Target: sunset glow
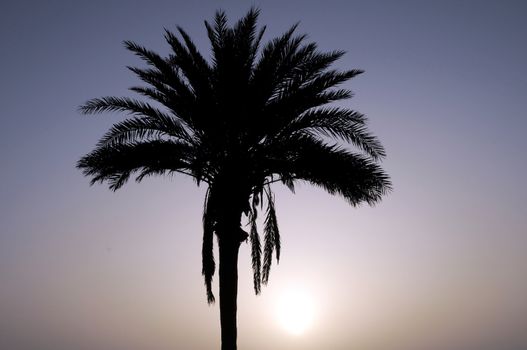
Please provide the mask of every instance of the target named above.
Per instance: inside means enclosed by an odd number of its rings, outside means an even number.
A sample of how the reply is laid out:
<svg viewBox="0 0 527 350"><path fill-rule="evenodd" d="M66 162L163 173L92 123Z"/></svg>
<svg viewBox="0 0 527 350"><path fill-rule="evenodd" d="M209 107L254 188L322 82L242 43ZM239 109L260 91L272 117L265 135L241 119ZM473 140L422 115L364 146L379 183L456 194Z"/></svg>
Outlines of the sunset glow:
<svg viewBox="0 0 527 350"><path fill-rule="evenodd" d="M315 315L315 302L309 293L303 290L295 290L291 289L284 293L279 300L277 304L276 315L279 323L282 328L291 334L296 335L301 335L313 326Z"/></svg>

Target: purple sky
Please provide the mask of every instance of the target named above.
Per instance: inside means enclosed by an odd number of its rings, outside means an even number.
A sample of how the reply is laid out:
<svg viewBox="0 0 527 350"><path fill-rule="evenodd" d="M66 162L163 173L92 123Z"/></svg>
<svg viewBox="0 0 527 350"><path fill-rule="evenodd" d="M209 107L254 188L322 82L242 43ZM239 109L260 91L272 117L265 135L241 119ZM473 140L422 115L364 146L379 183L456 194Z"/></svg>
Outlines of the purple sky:
<svg viewBox="0 0 527 350"><path fill-rule="evenodd" d="M375 207L350 208L344 201L304 184L294 196L280 186L275 187L277 212L283 240L283 256L279 266L273 266L269 285L259 297L253 296L248 246L242 246L240 262L239 348L244 349L291 349L438 350L515 350L527 347L527 232L526 139L527 81L527 5L521 1L362 1L255 1L261 9L260 23L268 25L266 39L277 36L294 23L324 50L341 49L348 51L337 67L363 69L367 72L349 83L356 96L346 104L369 116L371 130L381 139L389 154L383 165L392 178L395 190ZM74 166L78 158L90 150L109 125L123 118L118 115L81 117L75 109L90 97L130 95L127 88L138 83L125 66L142 64L123 48L122 41L128 38L165 54L169 50L162 37L164 27L184 26L205 54L208 49L203 23L221 6L233 21L250 9L250 1L132 2L11 1L0 6L0 117L0 164L0 349L121 350L211 349L219 343L218 306L207 307L201 275L201 214L204 190L185 177L147 179L140 186L132 182L115 194L103 186L91 187ZM293 336L280 327L273 310L279 298L293 288L311 295L316 311L312 327L300 336Z"/></svg>

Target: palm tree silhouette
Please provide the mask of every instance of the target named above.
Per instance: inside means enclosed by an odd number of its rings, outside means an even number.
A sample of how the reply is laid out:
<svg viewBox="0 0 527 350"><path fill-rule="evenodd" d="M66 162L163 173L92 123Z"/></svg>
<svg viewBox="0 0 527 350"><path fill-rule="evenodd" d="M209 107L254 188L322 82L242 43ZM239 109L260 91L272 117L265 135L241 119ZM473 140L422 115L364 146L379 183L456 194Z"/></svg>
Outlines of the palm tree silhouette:
<svg viewBox="0 0 527 350"><path fill-rule="evenodd" d="M216 234L219 247L219 280L221 341L223 350L236 349L237 277L237 263L240 244L249 239L251 246L255 293L260 293L262 283L267 284L274 252L277 262L280 257L280 239L271 184L279 181L293 191L296 182L306 182L341 196L354 206L362 202L373 205L391 188L390 180L377 163L386 155L382 145L367 131L365 116L353 110L327 105L332 102L350 98L352 92L336 87L363 72L355 69L345 71L329 70L330 66L343 55L342 51L320 52L315 43L305 43L305 35L295 35L296 25L280 36L261 46L261 40L266 28L257 29L258 10L253 8L233 26L229 26L224 11L216 12L213 24L205 23L211 44L212 58L210 62L202 56L187 33L178 26L179 36L165 29L165 38L172 50L169 56L163 57L131 41L125 41L125 47L145 61L148 68L128 67L147 85L130 89L154 101L158 107L143 101L126 97L107 97L92 99L80 107L81 113L123 112L129 114L126 119L113 125L97 144L95 149L80 159L77 165L91 180L91 184L106 182L112 190L118 190L135 173L137 182L150 175L182 173L193 177L198 185L204 182L207 186L203 219L202 272L204 277L208 302L213 303L212 281L215 270L213 239ZM264 204L263 243L259 237L257 221L258 209L263 210ZM244 217L248 221L249 233L240 228Z"/></svg>

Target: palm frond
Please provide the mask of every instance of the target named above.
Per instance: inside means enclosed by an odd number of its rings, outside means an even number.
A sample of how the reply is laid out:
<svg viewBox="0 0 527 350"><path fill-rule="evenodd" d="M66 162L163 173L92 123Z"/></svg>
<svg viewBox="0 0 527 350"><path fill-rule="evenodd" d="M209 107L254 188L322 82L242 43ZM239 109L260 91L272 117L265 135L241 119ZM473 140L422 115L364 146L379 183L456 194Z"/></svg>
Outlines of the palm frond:
<svg viewBox="0 0 527 350"><path fill-rule="evenodd" d="M126 48L148 63L148 65L155 67L161 71L165 68L171 68L167 64L166 60L158 54L134 42L126 39L123 43Z"/></svg>
<svg viewBox="0 0 527 350"><path fill-rule="evenodd" d="M147 116L145 117L139 117L129 118L123 121L114 124L110 129L99 141L98 146L111 145L122 143L138 142L143 141L161 139L164 137L175 138L190 144L193 142L193 137L187 132L186 128L177 121L168 116L162 119L155 119Z"/></svg>
<svg viewBox="0 0 527 350"><path fill-rule="evenodd" d="M156 53L141 46L131 41L125 41L124 43L126 48L134 53L147 62L148 65L152 67L151 69L142 69L131 67L127 67L138 75L141 79L159 89L162 91L165 90L164 85L168 86L180 95L188 98L191 92L178 73L177 68L172 64L171 60L162 57Z"/></svg>
<svg viewBox="0 0 527 350"><path fill-rule="evenodd" d="M247 77L249 78L251 74L255 57L258 49L259 42L263 33L261 30L257 35L257 21L259 14L259 9L252 7L245 16L234 25L233 30L234 39L237 55L241 58L241 62L247 71Z"/></svg>
<svg viewBox="0 0 527 350"><path fill-rule="evenodd" d="M193 150L186 144L180 142L163 140L151 140L153 141L126 143L120 143L112 145L102 145L97 147L91 152L80 159L77 164L77 168L81 169L84 175L92 178L91 184L98 183L107 182L111 190L117 190L125 184L133 172L141 173L137 179L139 182L145 175L152 174L162 174L174 172L183 172L189 175L194 176L188 162L192 156Z"/></svg>
<svg viewBox="0 0 527 350"><path fill-rule="evenodd" d="M214 25L212 25L207 21L204 22L209 40L210 41L213 53L213 60L216 66L215 56L217 57L222 47L222 39L225 35L228 30L227 21L227 17L224 11L216 11L214 18Z"/></svg>
<svg viewBox="0 0 527 350"><path fill-rule="evenodd" d="M266 167L272 172L278 174L282 177L288 177L296 181L303 180L325 189L328 193L343 196L351 205L355 206L363 202L373 205L380 200L382 196L391 191L391 183L388 176L377 163L368 157L350 152L335 145L329 145L318 139L306 134L297 134L290 137L270 152L266 161Z"/></svg>
<svg viewBox="0 0 527 350"><path fill-rule="evenodd" d="M345 141L353 144L371 156L374 160L378 160L386 156L385 151L379 140L368 132L366 125L366 117L362 114L349 109L335 108L321 108L309 110L301 115L286 127L282 133L288 135L288 134L301 131L306 132L314 136L320 134L335 138L339 138Z"/></svg>
<svg viewBox="0 0 527 350"><path fill-rule="evenodd" d="M88 101L79 107L80 112L84 114L99 114L105 112L124 112L130 115L138 116L145 120L145 123L156 124L161 129L172 136L178 137L190 142L193 138L192 132L194 131L186 121L173 114L170 115L149 104L149 103L126 97L103 97L101 98L95 98Z"/></svg>
<svg viewBox="0 0 527 350"><path fill-rule="evenodd" d="M165 29L165 38L171 47L173 52L169 57L169 62L179 68L185 77L195 96L202 98L204 96L210 95L211 91L210 82L210 78L212 71L208 63L199 52L190 37L181 27L177 27L178 31L183 39L185 45L179 40L175 34Z"/></svg>
<svg viewBox="0 0 527 350"><path fill-rule="evenodd" d="M208 303L211 304L215 302L215 298L212 289L212 281L215 270L215 264L213 250L214 222L211 211L210 198L210 190L207 189L204 206L203 217L203 231L202 254L202 271L206 288L207 298Z"/></svg>
<svg viewBox="0 0 527 350"><path fill-rule="evenodd" d="M254 201L250 214L249 218L250 224L250 231L251 253L251 257L253 272L253 281L255 293L258 295L261 291L261 246L259 234L257 229L257 225L256 221L257 217L257 210Z"/></svg>
<svg viewBox="0 0 527 350"><path fill-rule="evenodd" d="M297 28L299 24L295 24L281 36L267 43L262 49L260 57L256 63L252 72L251 83L251 92L255 95L254 99L257 104L264 104L271 97L276 88L276 85L281 82L283 76L288 70L287 65L282 62L287 62L288 57L292 54L291 49L294 47L290 43ZM299 43L306 36L299 36L294 40Z"/></svg>
<svg viewBox="0 0 527 350"><path fill-rule="evenodd" d="M105 112L125 112L131 115L144 116L149 116L153 118L170 118L158 109L145 102L127 97L109 97L94 98L79 107L79 111L84 114L99 114Z"/></svg>
<svg viewBox="0 0 527 350"><path fill-rule="evenodd" d="M128 69L136 75L141 80L157 90L160 95L158 95L163 97L160 102L166 105L166 101L179 104L186 103L195 99L195 95L192 89L182 77L177 73L173 73L173 76L168 75L157 69L147 68L140 68L131 66L127 66ZM166 107L172 108L174 106L172 105Z"/></svg>
<svg viewBox="0 0 527 350"><path fill-rule="evenodd" d="M267 284L268 282L272 261L272 255L274 250L276 253L276 258L278 263L280 256L280 236L276 217L276 213L274 205L274 196L269 187L265 190L267 197L267 211L264 226L264 230L265 234L264 239L264 254L262 276L262 283Z"/></svg>
<svg viewBox="0 0 527 350"><path fill-rule="evenodd" d="M304 80L301 76L298 80L294 79L287 81L267 104L268 109L280 111L284 114L289 113L297 115L311 108L326 104L342 98L346 98L350 95L341 90L336 96L335 91L330 89L362 73L362 70L350 70L345 72L330 71L318 74L314 77Z"/></svg>

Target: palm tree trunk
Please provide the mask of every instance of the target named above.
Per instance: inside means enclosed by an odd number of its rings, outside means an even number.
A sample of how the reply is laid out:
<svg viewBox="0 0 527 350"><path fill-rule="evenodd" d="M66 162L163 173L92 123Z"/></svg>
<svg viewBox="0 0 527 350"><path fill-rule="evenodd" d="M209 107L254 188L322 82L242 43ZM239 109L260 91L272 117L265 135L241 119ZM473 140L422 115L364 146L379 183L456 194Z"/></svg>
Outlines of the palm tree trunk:
<svg viewBox="0 0 527 350"><path fill-rule="evenodd" d="M237 266L239 249L241 242L236 236L232 234L223 235L219 240L219 285L220 307L221 341L221 350L237 350L237 298L238 276Z"/></svg>
<svg viewBox="0 0 527 350"><path fill-rule="evenodd" d="M211 197L215 204L217 210L216 214L217 218L216 233L218 238L219 254L219 279L220 315L221 337L221 350L237 350L237 304L238 282L238 271L237 267L239 250L241 243L247 239L248 235L240 226L244 206L247 202L249 197L249 193L245 193L244 187L240 186L241 181L227 172L222 181L218 180Z"/></svg>

